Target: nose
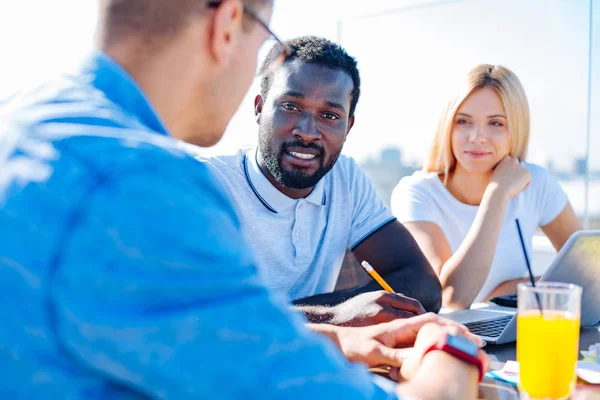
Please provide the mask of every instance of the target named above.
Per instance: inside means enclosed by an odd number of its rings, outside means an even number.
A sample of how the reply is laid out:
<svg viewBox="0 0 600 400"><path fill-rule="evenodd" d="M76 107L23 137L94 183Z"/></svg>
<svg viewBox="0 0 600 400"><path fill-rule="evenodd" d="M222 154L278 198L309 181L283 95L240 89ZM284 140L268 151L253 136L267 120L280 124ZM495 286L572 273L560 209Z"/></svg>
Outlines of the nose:
<svg viewBox="0 0 600 400"><path fill-rule="evenodd" d="M313 142L321 138L321 134L318 128L317 122L314 115L311 113L305 113L298 121L292 133L296 138L301 140L306 143Z"/></svg>
<svg viewBox="0 0 600 400"><path fill-rule="evenodd" d="M484 128L479 124L475 124L469 135L469 141L472 143L485 143L487 140L487 135Z"/></svg>

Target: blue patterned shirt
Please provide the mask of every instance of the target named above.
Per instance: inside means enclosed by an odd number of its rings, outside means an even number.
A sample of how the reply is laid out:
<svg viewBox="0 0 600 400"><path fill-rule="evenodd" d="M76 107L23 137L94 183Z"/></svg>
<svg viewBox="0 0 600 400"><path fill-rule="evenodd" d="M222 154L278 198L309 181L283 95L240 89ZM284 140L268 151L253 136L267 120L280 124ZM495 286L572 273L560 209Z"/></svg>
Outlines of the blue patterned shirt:
<svg viewBox="0 0 600 400"><path fill-rule="evenodd" d="M363 366L349 364L326 340L304 328L305 321L286 307L285 301L270 294L257 277L254 259L240 233L240 224L223 189L207 168L177 147L134 80L107 55L96 52L78 73L18 96L2 106L0 132L0 369L0 399L69 399L200 398L375 399L395 398L393 388L370 376Z"/></svg>

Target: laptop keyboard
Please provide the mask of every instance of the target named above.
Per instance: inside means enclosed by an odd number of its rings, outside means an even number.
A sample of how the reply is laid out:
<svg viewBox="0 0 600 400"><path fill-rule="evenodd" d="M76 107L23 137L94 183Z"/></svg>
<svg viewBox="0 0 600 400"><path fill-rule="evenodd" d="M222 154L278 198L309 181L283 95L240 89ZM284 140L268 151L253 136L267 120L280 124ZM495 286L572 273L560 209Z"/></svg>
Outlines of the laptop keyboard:
<svg viewBox="0 0 600 400"><path fill-rule="evenodd" d="M480 321L469 323L464 324L473 334L481 336L494 337L499 336L506 326L510 321L513 317L511 314L507 316L496 319L490 320Z"/></svg>

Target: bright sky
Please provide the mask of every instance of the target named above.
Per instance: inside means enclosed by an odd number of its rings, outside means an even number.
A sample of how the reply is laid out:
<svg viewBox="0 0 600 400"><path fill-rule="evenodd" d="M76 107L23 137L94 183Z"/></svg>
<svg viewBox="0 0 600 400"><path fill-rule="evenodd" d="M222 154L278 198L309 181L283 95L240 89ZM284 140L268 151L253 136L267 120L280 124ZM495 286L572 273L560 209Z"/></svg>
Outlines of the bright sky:
<svg viewBox="0 0 600 400"><path fill-rule="evenodd" d="M338 20L342 20L341 29L342 44L358 59L363 83L363 94L357 108L357 121L343 151L361 161L377 154L381 148L390 145L402 148L407 160L421 161L426 151L443 104L457 79L471 67L482 62L502 64L514 70L523 82L529 97L532 113L532 134L529 160L543 164L551 158L558 167L571 169L574 157L582 157L585 151L589 10L589 0L381 0L361 1L339 0L277 0L271 26L284 39L306 34L314 34L338 40ZM70 69L92 49L96 14L94 0L20 0L16 2L0 1L0 46L3 62L0 80L0 99L22 87ZM253 120L252 100L258 89L254 84L230 125L221 143L206 152L213 154L234 151L238 146L256 144L256 127ZM592 99L592 168L600 169L600 0L594 0L594 71Z"/></svg>

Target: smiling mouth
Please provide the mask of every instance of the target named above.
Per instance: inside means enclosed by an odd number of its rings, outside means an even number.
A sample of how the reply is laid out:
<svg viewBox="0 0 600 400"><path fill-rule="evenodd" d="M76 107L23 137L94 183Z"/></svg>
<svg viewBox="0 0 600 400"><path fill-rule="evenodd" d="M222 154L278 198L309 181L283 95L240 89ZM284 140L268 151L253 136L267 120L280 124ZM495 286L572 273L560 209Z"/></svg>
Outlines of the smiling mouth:
<svg viewBox="0 0 600 400"><path fill-rule="evenodd" d="M305 160L310 160L316 158L316 155L312 154L296 152L292 151L288 151L289 154L295 157Z"/></svg>

